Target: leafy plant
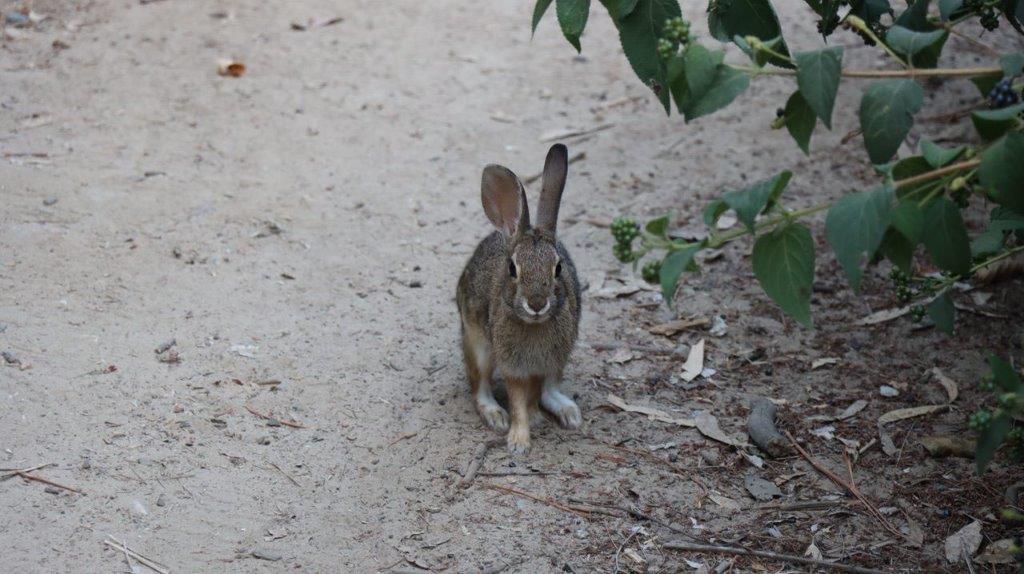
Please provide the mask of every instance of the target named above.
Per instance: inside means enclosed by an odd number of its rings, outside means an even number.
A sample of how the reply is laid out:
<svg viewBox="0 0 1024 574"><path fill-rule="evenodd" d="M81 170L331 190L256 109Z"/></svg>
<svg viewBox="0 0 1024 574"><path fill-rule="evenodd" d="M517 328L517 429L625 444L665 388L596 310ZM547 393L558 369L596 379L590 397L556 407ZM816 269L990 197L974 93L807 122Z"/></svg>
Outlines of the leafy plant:
<svg viewBox="0 0 1024 574"><path fill-rule="evenodd" d="M970 417L970 426L978 432L978 444L976 452L976 464L979 473L984 471L992 461L998 449L1004 444L1008 445L1010 458L1017 462L1024 461L1024 426L1019 423L1024 420L1024 386L1018 373L1009 363L995 356L991 356L989 360L991 372L981 383L981 390L990 392L996 397L996 405L993 409L981 408Z"/></svg>
<svg viewBox="0 0 1024 574"><path fill-rule="evenodd" d="M981 269L1024 250L1024 103L1019 103L1024 52L1005 55L988 67L937 68L946 41L962 23L976 18L989 30L1004 22L1024 34L1024 0L938 0L938 14L929 13L930 0L915 0L897 16L889 0L804 0L819 18L818 28L825 39L841 28L886 52L896 69L844 69L842 48L838 46L791 53L770 0L709 0L708 27L714 40L734 43L750 60L749 64L725 62L725 51L708 48L693 33L676 0L601 0L618 31L623 50L637 76L650 87L669 114L673 106L689 122L728 106L761 75L780 75L794 78L796 87L770 126L787 129L801 150L809 154L812 135L819 122L830 130L838 89L850 81L872 80L861 95L859 118L866 156L879 175L877 184L819 205L789 209L781 199L793 174L786 170L746 187L725 193L706 207L702 215L709 228L708 238L692 242L671 235L667 216L642 226L622 218L613 225L616 257L641 267L644 278L661 284L665 300L670 305L683 272L698 270L694 256L702 249L716 248L747 235L754 236L752 259L754 274L768 296L785 312L804 325L812 325L810 298L814 278L815 244L802 218L826 211L826 236L853 290L860 290L863 264L887 259L894 265L897 296L915 320L927 315L944 331L953 332L955 311L950 289ZM983 143L945 148L923 139L918 156L895 157L924 102L925 89L919 80L929 77L970 77L982 94L970 118ZM578 50L590 2L577 0L554 0L563 34ZM965 228L962 210L984 202L994 203L986 229L972 238ZM731 209L742 225L722 232L717 227L718 218ZM534 30L552 1L538 0L533 15ZM913 262L921 245L932 266Z"/></svg>

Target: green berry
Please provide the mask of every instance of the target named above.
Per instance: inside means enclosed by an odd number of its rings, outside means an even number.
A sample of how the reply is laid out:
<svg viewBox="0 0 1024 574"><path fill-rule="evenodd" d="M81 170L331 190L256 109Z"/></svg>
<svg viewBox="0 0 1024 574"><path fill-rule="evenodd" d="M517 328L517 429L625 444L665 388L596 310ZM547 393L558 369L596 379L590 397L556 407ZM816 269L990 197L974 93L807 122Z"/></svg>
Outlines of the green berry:
<svg viewBox="0 0 1024 574"><path fill-rule="evenodd" d="M906 302L910 300L913 296L913 292L911 288L905 284L897 286L896 291L896 296L898 300L902 302Z"/></svg>
<svg viewBox="0 0 1024 574"><path fill-rule="evenodd" d="M999 396L998 401L999 406L1005 410L1010 411L1014 411L1019 403L1019 398L1016 393L1003 393Z"/></svg>
<svg viewBox="0 0 1024 574"><path fill-rule="evenodd" d="M991 374L988 374L981 379L978 384L979 390L983 392L989 392L994 391L995 387L993 378Z"/></svg>
<svg viewBox="0 0 1024 574"><path fill-rule="evenodd" d="M662 262L659 260L651 260L642 267L641 273L644 280L650 283L658 283L660 279L660 273Z"/></svg>
<svg viewBox="0 0 1024 574"><path fill-rule="evenodd" d="M659 56L663 59L668 59L676 54L676 45L671 41L665 38L660 38L657 42L656 50Z"/></svg>
<svg viewBox="0 0 1024 574"><path fill-rule="evenodd" d="M969 420L969 427L977 431L981 431L988 427L992 417L991 412L983 409L982 409L972 414Z"/></svg>
<svg viewBox="0 0 1024 574"><path fill-rule="evenodd" d="M633 261L636 256L632 250L631 246L627 244L617 243L613 248L613 252L615 256L620 262L627 263Z"/></svg>
<svg viewBox="0 0 1024 574"><path fill-rule="evenodd" d="M917 305L912 308L910 312L911 319L915 322L920 322L924 318L926 314L926 310L923 306Z"/></svg>
<svg viewBox="0 0 1024 574"><path fill-rule="evenodd" d="M619 217L613 220L611 226L611 232L617 243L629 248L633 241L639 234L639 228L635 221L631 219Z"/></svg>

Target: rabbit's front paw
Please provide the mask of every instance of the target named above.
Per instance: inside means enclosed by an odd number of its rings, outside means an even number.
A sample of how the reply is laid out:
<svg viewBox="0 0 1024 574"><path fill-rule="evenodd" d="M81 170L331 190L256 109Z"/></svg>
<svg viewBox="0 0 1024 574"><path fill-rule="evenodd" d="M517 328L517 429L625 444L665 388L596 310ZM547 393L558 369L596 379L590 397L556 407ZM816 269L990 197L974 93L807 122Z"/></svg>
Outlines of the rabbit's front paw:
<svg viewBox="0 0 1024 574"><path fill-rule="evenodd" d="M529 452L531 447L528 430L525 432L517 432L517 429L514 429L509 432L507 439L507 445L509 454L514 458L520 458L525 457Z"/></svg>
<svg viewBox="0 0 1024 574"><path fill-rule="evenodd" d="M580 410L573 400L557 389L545 389L542 395L541 400L542 406L549 412L556 417L561 427L568 429L575 429L579 427L582 421Z"/></svg>
<svg viewBox="0 0 1024 574"><path fill-rule="evenodd" d="M504 433L508 431L509 427L509 416L506 410L496 403L488 404L478 403L477 408L480 415L489 428L499 433Z"/></svg>

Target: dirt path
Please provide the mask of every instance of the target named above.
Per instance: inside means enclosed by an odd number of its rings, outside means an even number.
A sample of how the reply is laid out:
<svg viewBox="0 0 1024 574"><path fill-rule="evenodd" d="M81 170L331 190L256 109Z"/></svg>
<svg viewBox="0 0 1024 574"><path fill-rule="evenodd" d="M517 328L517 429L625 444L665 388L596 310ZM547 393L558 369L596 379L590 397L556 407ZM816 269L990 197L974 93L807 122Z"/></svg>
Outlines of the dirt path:
<svg viewBox="0 0 1024 574"><path fill-rule="evenodd" d="M452 294L459 267L487 226L477 200L479 171L485 163L503 162L524 176L540 170L545 132L613 123L614 127L569 145L588 156L572 168L563 216L606 221L623 210L643 216L674 208L682 224L699 229L699 209L710 194L785 166L800 169L795 197L838 195L821 182L870 180L861 169L806 160L781 132L739 137L740 128L764 125L789 88L783 79L766 79L731 110L691 126L666 120L630 72L597 12L578 60L548 22L530 43L527 2L326 2L96 2L75 10L42 1L33 6L53 18L3 45L0 186L0 347L25 366L0 367L0 430L4 468L54 463L39 475L86 491L85 497L11 479L0 483L5 567L21 572L124 571L123 556L101 544L108 534L178 572L332 571L367 572L414 565L459 573L501 567L520 572L630 568L682 564L656 544L674 533L633 517L580 516L480 487L491 482L549 496L633 504L696 536L736 534L740 521L706 499L710 493L742 499L742 476L752 470L774 477L807 467L797 460L769 464L762 472L698 434L599 409L608 391L685 411L711 409L729 432L741 431L747 392L769 393L802 408L828 410L871 394L870 415L920 399L916 391L886 405L872 392L882 377L912 378L938 361L958 376L977 368L984 350L1009 345L1005 322L977 337L962 358L943 359L945 337L925 332L904 343L906 359L884 367L870 338L896 345L907 325L877 334L844 332L843 323L887 304L884 281L878 278L866 300L840 290L827 307L818 301L818 332L801 331L780 316L751 283L741 248L730 248L716 269L685 287L684 315L725 315L732 335L711 344L716 381L684 389L670 379L679 364L651 355L620 366L583 346L569 374L585 412L584 436L542 425L535 430L535 452L527 463L512 467L501 448L491 452L473 489L459 490L458 477L486 435L464 391ZM817 539L828 557L880 565L934 562L943 534L963 521L931 525L932 512L914 506L929 533L924 549L868 550L878 529L862 514L824 517L836 530ZM670 317L644 293L627 300L588 299L583 328L584 343L617 340L652 344L644 326ZM570 222L563 232L592 291L621 269L611 258L606 229ZM779 523L784 541L756 534L746 542L800 553L814 537L805 518ZM675 441L656 455L693 471L688 476L608 446L627 439L633 447ZM838 139L856 123L847 105L835 131L814 136L826 156L861 152ZM888 475L865 489L881 499L900 494L898 468L885 458ZM242 59L249 71L238 79L217 77L215 63L224 56ZM790 497L836 493L811 473ZM810 373L805 364L825 354L843 357L843 368ZM304 32L290 30L290 23L337 16L344 22ZM737 359L756 347L768 349L768 368ZM956 481L971 479L967 461L954 464ZM1011 478L997 467L991 483L999 487ZM935 424L961 425L963 410ZM861 49L853 56L868 65L875 54ZM176 344L160 356L153 349L173 339ZM820 263L832 282L835 262ZM535 471L541 476L490 476ZM160 362L177 351L180 363Z"/></svg>

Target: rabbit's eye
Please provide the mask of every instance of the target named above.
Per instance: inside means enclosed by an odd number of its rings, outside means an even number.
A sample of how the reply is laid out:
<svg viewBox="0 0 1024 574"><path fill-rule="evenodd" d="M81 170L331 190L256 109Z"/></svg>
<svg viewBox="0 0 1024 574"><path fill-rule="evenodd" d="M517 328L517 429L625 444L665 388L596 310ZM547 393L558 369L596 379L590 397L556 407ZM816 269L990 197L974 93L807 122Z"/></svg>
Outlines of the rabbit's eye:
<svg viewBox="0 0 1024 574"><path fill-rule="evenodd" d="M515 263L510 259L509 260L509 275L513 278L517 277L517 271Z"/></svg>
<svg viewBox="0 0 1024 574"><path fill-rule="evenodd" d="M554 275L556 278L561 276L562 268L561 262L557 262L554 271Z"/></svg>

